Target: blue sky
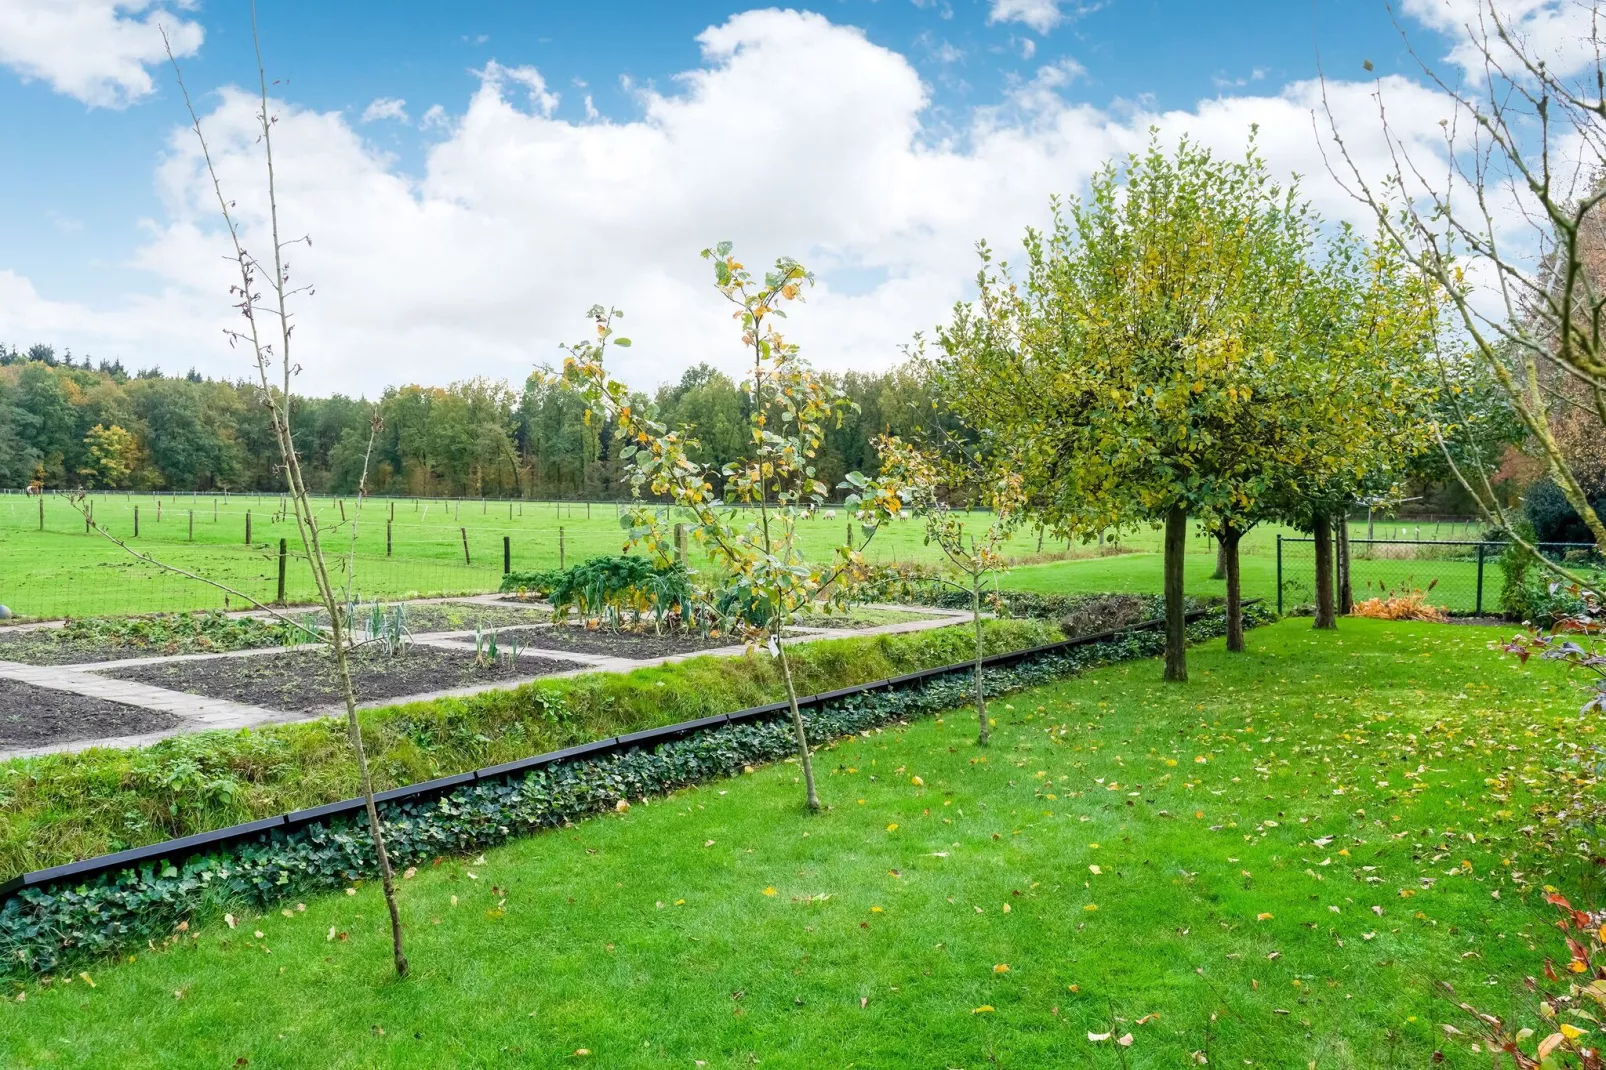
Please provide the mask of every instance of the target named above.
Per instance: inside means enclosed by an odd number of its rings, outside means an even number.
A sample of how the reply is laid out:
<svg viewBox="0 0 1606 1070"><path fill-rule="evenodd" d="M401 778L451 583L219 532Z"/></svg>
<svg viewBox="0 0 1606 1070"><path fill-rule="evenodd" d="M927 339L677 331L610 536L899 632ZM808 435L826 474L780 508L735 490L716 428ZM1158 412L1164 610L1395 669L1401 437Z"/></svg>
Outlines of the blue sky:
<svg viewBox="0 0 1606 1070"><path fill-rule="evenodd" d="M884 204L851 205L851 190L823 193L817 219L880 218L916 200L924 206L884 234L858 239L852 227L789 231L733 210L735 233L805 244L757 252L823 256L837 311L823 343L875 323L875 353L850 345L821 363L891 362L895 339L930 324L962 289L969 244L982 236L1007 245L1050 192L1075 193L1093 166L1161 116L1170 137L1196 118L1229 142L1253 121L1273 123L1272 164L1309 172L1319 157L1279 147L1308 131L1309 102L1273 107L1324 65L1330 77L1362 87L1375 75L1417 75L1382 0L1105 0L824 0L805 9L825 18L743 16L747 6L701 0L519 4L262 0L259 17L276 99L316 133L299 142L283 129L287 155L329 136L337 162L316 165L345 178L307 196L309 226L338 238L350 220L377 205L376 183L404 210L351 235L348 261L312 260L347 289L329 303L360 299L370 307L327 325L338 336L308 386L372 391L396 375L436 382L476 373L516 378L566 331L533 276L527 292L491 292L523 256L545 261L540 241L509 247L482 237L509 229L569 226L552 212L592 212L589 230L566 234L551 253L619 300L646 301L654 325L669 329L681 301L653 281L695 284L695 245L683 270L657 226L657 216L696 200L707 241L723 236L718 208L695 196L670 197L655 211L653 189L695 185L722 170L719 155L743 152L740 123L717 149L693 148L710 115L740 112L757 95L756 124L827 127L796 140L802 161L818 160L832 124L860 109L832 94L851 84L870 112L882 108L900 132L885 148L887 173L909 184ZM169 71L150 53L149 25L180 26L186 78L206 119L227 130L226 88L254 76L245 0L204 0L165 9L142 0L0 0L3 7L81 8L83 34L133 30L106 48L110 82L97 82L73 29L28 46L0 44L0 143L13 147L0 177L1 342L67 344L134 364L195 365L214 375L240 373L214 339L224 303L203 267L178 262L221 252L179 130L185 117ZM360 294L365 244L407 226L465 258L465 269L437 285L485 315L430 322ZM359 353L371 333L435 334L429 348L385 365ZM646 368L660 379L716 344L702 315L691 342L676 342ZM763 73L740 83L734 55L747 54L787 73L791 102L763 102ZM962 200L987 199L987 167L1006 185L1028 170L1019 151L1041 172L995 215ZM688 144L598 163L595 148L651 135ZM577 184L624 182L612 200L564 209L566 176ZM1406 19L1414 44L1435 60L1451 45L1441 28ZM513 74L490 79L508 106L471 111L492 61ZM845 168L884 151L863 131L845 141ZM928 188L954 168L980 175L969 194ZM666 119L650 103L696 99L696 118ZM711 27L742 26L724 53L698 37ZM784 172L789 147L769 134L758 139ZM431 219L441 214L474 216L445 236ZM408 285L439 263L439 253L419 259ZM919 240L941 238L941 272ZM639 221L612 206L641 197ZM701 94L684 73L714 72ZM476 275L477 262L501 258L502 269ZM1009 129L983 149L979 134ZM509 315L510 302L544 311ZM153 81L143 93L129 66Z"/></svg>

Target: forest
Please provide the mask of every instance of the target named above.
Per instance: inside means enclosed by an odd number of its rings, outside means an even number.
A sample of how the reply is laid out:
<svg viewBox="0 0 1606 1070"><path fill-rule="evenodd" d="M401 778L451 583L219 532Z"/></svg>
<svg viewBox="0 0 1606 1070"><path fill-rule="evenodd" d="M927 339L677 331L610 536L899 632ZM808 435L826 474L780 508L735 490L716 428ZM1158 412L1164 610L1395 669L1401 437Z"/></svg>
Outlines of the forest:
<svg viewBox="0 0 1606 1070"><path fill-rule="evenodd" d="M150 368L130 374L119 362L77 358L43 343L25 350L0 347L0 487L72 488L195 491L282 489L273 460L279 453L259 387L251 382L207 379L194 371L175 377ZM535 370L518 391L505 382L477 377L443 386L388 386L376 401L340 395L292 398L294 434L311 489L335 494L357 490L376 415L367 491L390 495L604 499L626 497L611 421L586 424L583 403L545 371ZM872 440L882 432L917 438L958 428L922 367L912 362L881 373L848 372L833 381L854 403L840 424L829 426L819 467L831 487L845 471L877 469ZM697 459L721 465L740 456L748 426L748 399L737 381L704 363L686 370L677 383L661 386L650 399L667 424L693 426L701 445Z"/></svg>

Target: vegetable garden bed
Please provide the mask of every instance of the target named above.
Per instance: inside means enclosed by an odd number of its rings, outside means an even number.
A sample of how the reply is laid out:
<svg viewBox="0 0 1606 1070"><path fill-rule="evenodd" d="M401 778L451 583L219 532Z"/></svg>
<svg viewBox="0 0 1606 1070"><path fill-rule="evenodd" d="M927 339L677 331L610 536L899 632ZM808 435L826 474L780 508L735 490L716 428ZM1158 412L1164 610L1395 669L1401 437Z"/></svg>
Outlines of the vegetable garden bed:
<svg viewBox="0 0 1606 1070"><path fill-rule="evenodd" d="M184 613L126 617L97 617L70 621L58 628L39 628L0 633L0 660L37 665L81 664L146 657L279 647L306 639L294 625L248 617L230 617L220 613Z"/></svg>
<svg viewBox="0 0 1606 1070"><path fill-rule="evenodd" d="M105 675L184 692L295 712L310 712L343 702L333 655L325 650L299 650L241 657L188 660L108 670ZM505 656L487 664L477 660L474 654L415 645L403 655L394 657L363 649L354 652L351 664L353 680L359 702L395 698L502 680L531 678L583 667L577 663L533 656L520 656L515 663Z"/></svg>
<svg viewBox="0 0 1606 1070"><path fill-rule="evenodd" d="M638 660L653 660L705 650L742 645L744 641L740 636L727 635L703 636L694 633L672 632L658 634L648 631L589 629L572 625L554 625L500 630L498 640L505 645L515 637L520 644L542 650L560 650Z"/></svg>
<svg viewBox="0 0 1606 1070"><path fill-rule="evenodd" d="M533 625L547 621L550 615L545 608L529 604L520 607L480 602L445 602L401 603L392 604L404 606L407 627L415 635L439 632L470 631L477 626L484 630ZM316 619L321 626L327 623L327 614L319 613Z"/></svg>
<svg viewBox="0 0 1606 1070"><path fill-rule="evenodd" d="M0 748L27 748L86 739L136 735L168 729L177 724L177 718L168 714L12 680L0 679Z"/></svg>

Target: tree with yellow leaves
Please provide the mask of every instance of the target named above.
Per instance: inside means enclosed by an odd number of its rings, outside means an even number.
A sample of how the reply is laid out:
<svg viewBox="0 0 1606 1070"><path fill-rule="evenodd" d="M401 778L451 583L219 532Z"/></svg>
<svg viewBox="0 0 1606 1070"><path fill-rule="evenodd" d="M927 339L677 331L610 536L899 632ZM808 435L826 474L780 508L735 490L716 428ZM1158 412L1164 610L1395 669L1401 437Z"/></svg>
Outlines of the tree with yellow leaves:
<svg viewBox="0 0 1606 1070"><path fill-rule="evenodd" d="M1355 318L1356 293L1341 270L1355 239L1342 231L1323 261L1317 257L1320 220L1294 187L1273 182L1252 141L1242 160L1223 160L1185 139L1169 154L1158 145L1094 176L1089 197L1055 209L1048 232L1027 231L1025 276L1020 282L983 247L978 301L962 306L939 336L953 405L969 423L995 435L1017 456L1029 507L1063 532L1090 537L1107 529L1149 523L1165 528L1166 680L1186 680L1183 567L1189 518L1203 520L1222 536L1227 559L1232 649L1243 649L1236 578L1236 541L1257 519L1281 514L1359 464L1360 421L1375 408L1368 402L1355 411L1367 355L1341 333Z"/></svg>

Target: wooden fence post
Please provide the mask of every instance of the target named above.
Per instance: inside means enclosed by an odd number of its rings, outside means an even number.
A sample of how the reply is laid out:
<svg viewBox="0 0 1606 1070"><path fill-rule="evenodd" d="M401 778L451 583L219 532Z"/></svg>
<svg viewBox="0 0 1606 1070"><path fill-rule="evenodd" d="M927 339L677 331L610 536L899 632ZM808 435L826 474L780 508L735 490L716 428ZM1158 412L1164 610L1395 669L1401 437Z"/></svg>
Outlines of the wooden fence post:
<svg viewBox="0 0 1606 1070"><path fill-rule="evenodd" d="M504 535L503 540L503 569L504 575L510 574L511 570L510 536Z"/></svg>
<svg viewBox="0 0 1606 1070"><path fill-rule="evenodd" d="M560 526L559 531L559 569L565 568L565 529Z"/></svg>
<svg viewBox="0 0 1606 1070"><path fill-rule="evenodd" d="M279 541L277 585L277 604L281 606L286 605L286 577L287 555L287 539L282 537Z"/></svg>
<svg viewBox="0 0 1606 1070"><path fill-rule="evenodd" d="M252 517L251 510L245 511L245 527L244 531L245 539L245 543L248 547L252 542L252 534L251 529Z"/></svg>
<svg viewBox="0 0 1606 1070"><path fill-rule="evenodd" d="M466 565L471 564L470 559L468 542L466 534L466 527L460 527L460 532L462 540L465 562Z"/></svg>
<svg viewBox="0 0 1606 1070"><path fill-rule="evenodd" d="M386 556L390 558L392 550L392 521L387 519L386 532Z"/></svg>
<svg viewBox="0 0 1606 1070"><path fill-rule="evenodd" d="M188 538L190 542L193 542L194 518L194 510L192 509L188 511Z"/></svg>
<svg viewBox="0 0 1606 1070"><path fill-rule="evenodd" d="M133 537L139 538L139 505L133 506Z"/></svg>
<svg viewBox="0 0 1606 1070"><path fill-rule="evenodd" d="M45 507L43 489L41 488L39 496L38 506L39 518L39 529L41 532L45 530Z"/></svg>

